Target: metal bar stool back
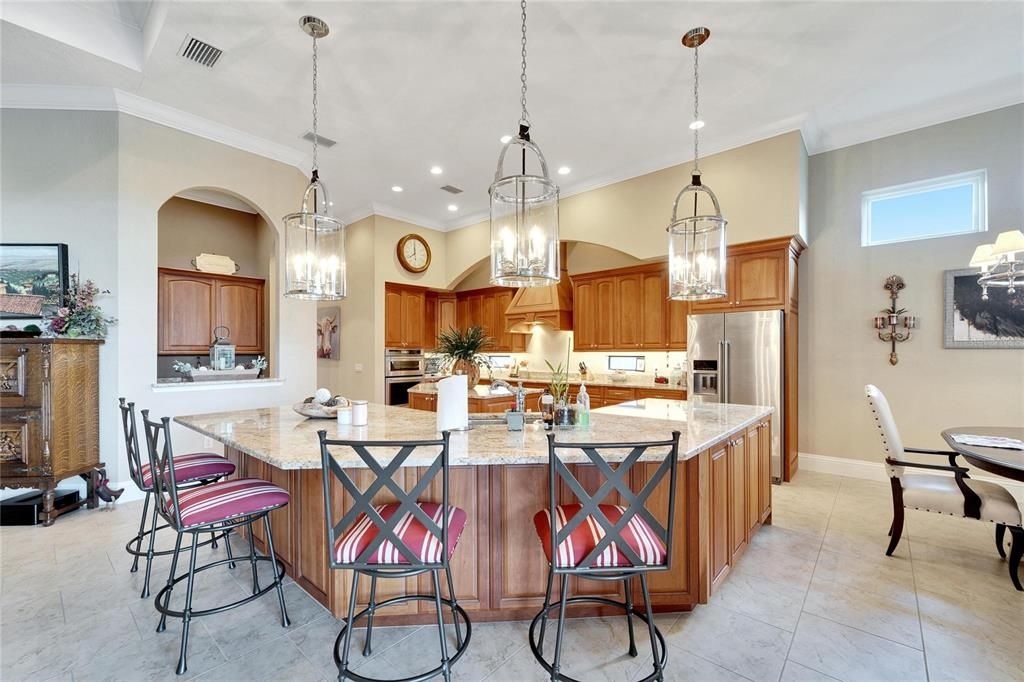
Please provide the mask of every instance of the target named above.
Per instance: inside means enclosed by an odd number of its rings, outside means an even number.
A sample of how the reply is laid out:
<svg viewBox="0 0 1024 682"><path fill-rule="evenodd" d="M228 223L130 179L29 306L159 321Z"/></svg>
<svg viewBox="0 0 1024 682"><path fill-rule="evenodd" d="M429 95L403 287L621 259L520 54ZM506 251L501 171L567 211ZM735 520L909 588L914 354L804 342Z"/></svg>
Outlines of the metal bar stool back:
<svg viewBox="0 0 1024 682"><path fill-rule="evenodd" d="M156 533L169 525L158 526L158 515L155 502L150 510L154 487L148 453L144 455L140 447L134 402L128 402L123 396L119 401L129 472L132 481L144 494L144 504L138 532L125 546L126 551L134 557L130 573L137 572L140 557L145 557L146 567L141 598L149 597L152 557L171 555L173 550L155 550ZM211 483L234 473L235 465L226 458L212 453L191 453L178 457L183 469L176 472L179 476L178 481L184 487L191 488ZM216 550L218 537L222 535L229 558L231 554L230 542L226 538L228 530L212 533L209 540L199 543L198 547L210 546ZM142 544L148 536L148 549L143 551ZM145 530L148 519L149 529Z"/></svg>
<svg viewBox="0 0 1024 682"><path fill-rule="evenodd" d="M151 468L156 512L178 533L166 585L155 597L155 608L161 614L156 632L165 631L167 617L181 618L183 624L177 672L182 675L187 669L186 659L190 622L194 618L216 614L242 606L274 590L277 594L283 627L290 626L283 594L284 565L276 558L269 515L271 511L287 505L290 499L287 491L266 481L250 478L238 478L189 488L179 485L170 433L170 419L165 417L158 421L149 420L148 410L141 410ZM226 532L242 525L247 526L252 574L252 594L242 599L205 609L194 610L192 606L194 582L197 574L224 564L234 567L234 560L231 556L196 567L199 534L219 530ZM192 535L188 572L176 577L177 563L181 552L183 539L186 534ZM257 554L254 543L253 524L263 520L267 554L263 556ZM261 561L271 562L274 567L274 579L264 588L259 585L257 565ZM175 585L187 580L183 610L170 609L171 595Z"/></svg>
<svg viewBox="0 0 1024 682"><path fill-rule="evenodd" d="M673 432L670 439L662 441L610 443L558 443L553 433L548 435L549 465L549 506L535 514L534 524L549 562L549 569L544 606L532 621L529 632L531 651L553 680L574 681L561 671L566 608L568 604L587 603L618 607L625 611L629 640L629 655L636 656L633 622L634 614L647 624L653 659L653 671L643 681L663 679L667 653L663 637L654 624L647 578L647 573L670 570L674 541L679 432ZM575 575L592 580L623 581L624 601L594 596L568 597L568 578ZM603 479L591 495L573 473L571 466L592 465ZM543 649L547 621L552 610L558 611L554 658L550 663L544 658ZM667 481L667 509L662 519L648 508L648 500ZM644 613L635 613L632 597L632 580L639 577ZM569 504L559 503L558 491L563 484L577 501ZM561 576L560 597L552 602L554 576ZM618 497L618 503L605 502L614 496ZM642 474L630 476L634 469Z"/></svg>
<svg viewBox="0 0 1024 682"><path fill-rule="evenodd" d="M339 671L339 680L377 682L349 670L349 654L354 624L365 616L367 622L363 656L372 654L373 617L376 611L387 606L413 601L432 601L436 607L441 664L433 669L412 677L403 678L402 682L413 682L439 676L450 681L451 667L468 647L471 635L471 624L467 614L457 602L450 570L450 560L467 521L465 511L449 504L449 432L444 431L440 440L402 442L329 440L326 431L319 431L330 567L354 570L349 597L347 619L334 644L334 659ZM381 601L376 600L377 578L405 578L425 573L431 573L434 594L408 594ZM425 470L408 491L396 480L396 476L411 458ZM456 637L456 651L449 656L444 624L444 607L451 611ZM336 518L334 494L337 482L353 502L341 518ZM366 608L356 613L360 575L370 577L369 602ZM351 473L352 469L369 469L372 475L369 485L363 491ZM441 482L440 503L420 501L439 477ZM449 597L442 598L439 577L440 572L445 572ZM374 497L379 495L394 501L374 504Z"/></svg>

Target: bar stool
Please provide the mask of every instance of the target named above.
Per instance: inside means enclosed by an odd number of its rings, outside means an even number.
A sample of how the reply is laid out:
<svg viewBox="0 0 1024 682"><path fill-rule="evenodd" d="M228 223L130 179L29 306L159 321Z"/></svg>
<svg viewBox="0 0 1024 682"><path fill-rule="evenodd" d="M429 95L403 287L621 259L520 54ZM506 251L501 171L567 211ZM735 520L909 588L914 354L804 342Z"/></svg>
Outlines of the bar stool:
<svg viewBox="0 0 1024 682"><path fill-rule="evenodd" d="M529 633L531 652L553 681L577 682L560 671L566 610L568 604L591 603L617 607L625 610L629 641L629 656L637 656L633 625L634 615L646 623L651 642L654 672L640 681L662 680L667 660L667 650L663 636L654 624L646 573L669 570L674 536L674 518L679 432L673 432L670 441L615 443L557 443L554 434L548 434L549 466L549 508L536 512L534 524L549 564L545 602L531 623ZM567 597L568 577L574 575L591 580L623 581L625 602L594 596ZM580 451L605 479L593 496L589 495L567 466L580 462ZM647 509L646 501L667 475L669 479L667 520L664 524ZM549 612L558 609L554 657L550 664L543 656L543 644ZM630 486L630 470L641 460L659 465L635 493ZM639 576L645 613L635 613L631 591L632 578ZM556 492L560 479L579 502L570 504L558 504ZM618 467L613 469L601 451L629 451ZM553 603L551 596L555 574L561 576L560 597ZM616 492L624 504L604 504L604 500Z"/></svg>
<svg viewBox="0 0 1024 682"><path fill-rule="evenodd" d="M155 608L161 615L156 631L163 632L166 628L167 617L181 618L183 624L177 674L184 674L187 669L186 659L190 622L194 618L216 614L242 606L276 589L281 613L282 627L289 626L282 585L285 574L284 566L275 556L269 513L288 504L291 496L284 489L260 479L244 478L221 481L197 487L183 488L178 486L170 435L170 419L165 417L158 421L149 420L149 410L142 410L143 420L151 467L156 509L162 518L178 532L166 586L155 596ZM234 558L213 561L196 568L199 534L221 530L226 532L243 525L247 526L253 584L252 595L236 601L203 610L192 610L194 580L197 573L225 564L233 565ZM183 539L186 534L192 535L188 573L175 577ZM262 557L256 553L253 537L253 523L263 519L268 555ZM270 585L260 589L257 571L257 561L271 561L275 567L275 576ZM169 605L174 585L187 579L184 609L180 611L172 610Z"/></svg>
<svg viewBox="0 0 1024 682"><path fill-rule="evenodd" d="M467 649L471 636L471 624L467 613L457 604L449 563L467 522L466 511L449 505L449 432L443 432L440 440L402 442L329 440L326 431L319 431L322 459L323 483L331 568L353 570L347 618L335 642L333 653L340 681L371 682L390 682L362 676L349 670L349 653L355 621L366 616L367 629L363 655L370 655L374 612L381 608L411 601L433 601L436 609L441 664L429 671L393 682L419 682L441 675L447 681L451 679L451 667ZM406 578L430 572L433 583L433 594L408 594L378 602L376 598L377 578ZM353 451L359 458L348 466L366 466L375 477L363 492L330 452L329 447L338 447ZM415 451L417 461L433 455L433 461L408 493L392 478ZM353 501L351 508L335 524L331 491L333 478L339 481ZM456 633L456 650L450 658L444 628L444 605L450 609ZM368 607L355 614L360 575L371 578ZM439 474L441 478L441 503L419 501L419 497ZM372 498L385 489L397 501L373 506ZM449 599L441 598L438 575L442 570L446 575ZM387 455L378 459L371 450L387 450ZM466 630L463 638L460 618Z"/></svg>
<svg viewBox="0 0 1024 682"><path fill-rule="evenodd" d="M130 477L135 484L145 495L138 533L125 546L126 551L134 557L130 572L137 572L140 557L145 557L146 565L144 584L140 599L150 596L151 565L153 557L171 555L173 550L154 551L156 531L166 529L168 525L157 526L157 512L155 503L150 515L149 506L154 489L151 464L142 461L137 432L134 402L127 402L123 397L119 398ZM211 483L234 473L236 466L225 457L214 453L198 452L175 456L175 473L177 482L182 490ZM229 530L211 533L211 539L200 543L198 547L210 546L216 550L218 534L223 538L229 558L231 554L231 546L227 537ZM148 549L143 553L141 545L148 535L149 541ZM150 530L144 530L149 516Z"/></svg>

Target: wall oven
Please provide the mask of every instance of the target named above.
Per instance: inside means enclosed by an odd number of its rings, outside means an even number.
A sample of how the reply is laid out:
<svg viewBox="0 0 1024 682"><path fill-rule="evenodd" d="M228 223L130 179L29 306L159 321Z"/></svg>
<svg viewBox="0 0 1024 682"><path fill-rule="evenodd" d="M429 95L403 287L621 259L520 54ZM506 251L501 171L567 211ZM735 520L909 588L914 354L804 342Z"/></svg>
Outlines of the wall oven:
<svg viewBox="0 0 1024 682"><path fill-rule="evenodd" d="M385 404L400 406L409 404L408 391L419 383L423 381L425 370L425 356L421 349L389 349L385 349Z"/></svg>

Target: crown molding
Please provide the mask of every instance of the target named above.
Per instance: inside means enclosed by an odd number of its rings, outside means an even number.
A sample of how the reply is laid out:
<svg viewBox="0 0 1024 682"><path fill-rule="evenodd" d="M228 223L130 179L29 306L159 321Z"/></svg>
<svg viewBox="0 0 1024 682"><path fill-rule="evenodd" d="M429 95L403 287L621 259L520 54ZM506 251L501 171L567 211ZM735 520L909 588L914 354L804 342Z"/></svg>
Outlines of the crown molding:
<svg viewBox="0 0 1024 682"><path fill-rule="evenodd" d="M20 84L3 84L0 90L0 108L101 111L114 111L139 118L293 166L305 173L309 166L309 158L306 153L181 110L118 89L105 87Z"/></svg>

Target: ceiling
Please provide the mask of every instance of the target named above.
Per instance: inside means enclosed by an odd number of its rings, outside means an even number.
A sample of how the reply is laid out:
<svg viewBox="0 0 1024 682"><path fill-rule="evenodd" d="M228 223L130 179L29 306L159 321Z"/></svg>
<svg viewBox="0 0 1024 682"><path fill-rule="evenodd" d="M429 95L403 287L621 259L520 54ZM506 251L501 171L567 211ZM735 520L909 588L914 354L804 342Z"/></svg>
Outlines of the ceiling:
<svg viewBox="0 0 1024 682"><path fill-rule="evenodd" d="M312 13L329 22L332 34L320 42L320 133L339 142L320 154L321 175L327 182L338 215L349 218L375 211L445 230L487 218L487 194L504 134L514 133L519 114L519 8L517 2L280 2L150 2L73 0L62 2L3 2L0 79L4 85L79 86L114 89L157 107L170 107L293 153L302 167L310 146L298 138L310 128L311 44L297 26L300 15ZM529 105L534 135L552 168L571 166L571 174L555 177L565 195L692 159L692 53L678 42L686 29L703 23L713 34L701 51L702 147L711 153L798 128L813 153L1024 101L1024 2L583 2L534 0L529 7ZM176 55L187 33L225 51L213 69L188 62ZM466 191L454 198L438 188L448 182ZM444 168L442 176L428 173L432 164Z"/></svg>

